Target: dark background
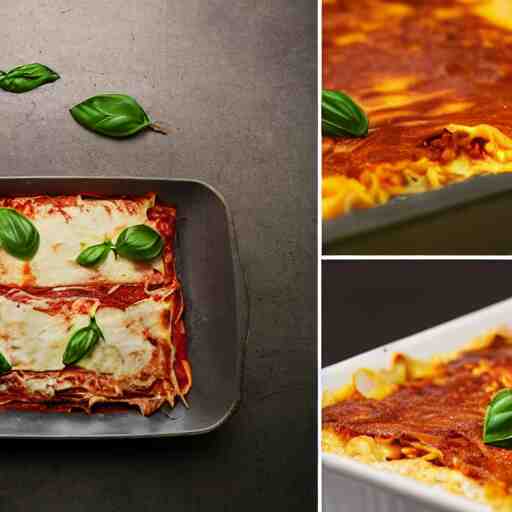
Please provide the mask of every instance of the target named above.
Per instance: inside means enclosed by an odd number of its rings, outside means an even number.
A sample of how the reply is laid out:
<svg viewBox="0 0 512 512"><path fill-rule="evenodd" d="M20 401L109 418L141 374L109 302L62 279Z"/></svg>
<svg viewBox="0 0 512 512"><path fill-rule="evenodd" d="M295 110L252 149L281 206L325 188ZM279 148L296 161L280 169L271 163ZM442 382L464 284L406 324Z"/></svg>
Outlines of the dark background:
<svg viewBox="0 0 512 512"><path fill-rule="evenodd" d="M354 260L348 261L324 261L322 265L322 366L328 366L354 355L434 326L512 296L512 261L480 260Z"/></svg>
<svg viewBox="0 0 512 512"><path fill-rule="evenodd" d="M209 0L77 0L3 0L0 5L1 70L37 60L57 70L63 79L22 96L0 92L0 167L2 175L105 175L154 176L203 179L222 192L233 212L251 299L251 325L241 409L218 431L203 437L146 441L64 442L4 441L0 485L0 510L105 511L160 510L209 511L314 510L316 502L316 142L316 60L317 4L310 0ZM114 141L91 134L75 124L67 111L71 106L99 92L125 92L137 98L151 117L169 128L169 137L149 132L128 141Z"/></svg>

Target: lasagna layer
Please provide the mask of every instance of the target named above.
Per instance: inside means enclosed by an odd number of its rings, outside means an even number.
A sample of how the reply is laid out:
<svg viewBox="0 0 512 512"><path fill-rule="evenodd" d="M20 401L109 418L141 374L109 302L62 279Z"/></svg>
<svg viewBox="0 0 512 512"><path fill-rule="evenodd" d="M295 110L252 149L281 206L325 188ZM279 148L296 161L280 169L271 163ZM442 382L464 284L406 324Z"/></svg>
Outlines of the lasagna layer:
<svg viewBox="0 0 512 512"><path fill-rule="evenodd" d="M79 289L63 289L56 293L49 292L32 295L23 290L11 289L0 296L0 350L12 366L12 371L0 376L0 406L12 405L34 408L82 409L88 411L97 403L112 403L136 405L144 415L150 414L166 403L173 405L177 395L184 395L189 385L186 357L180 338L184 333L181 317L181 295L178 287L164 287L148 296L140 284L137 290L131 290L131 296L139 299L132 303L125 295L127 289L119 289L106 296L92 293L85 294ZM61 361L70 337L80 328L87 326L93 314L105 338L100 339L92 352L71 367L65 367Z"/></svg>
<svg viewBox="0 0 512 512"><path fill-rule="evenodd" d="M323 89L342 90L354 98L367 113L371 126L366 138L323 137L323 216L328 219L359 209L381 205L396 197L429 191L476 176L512 171L510 140L512 136L512 60L507 49L512 39L510 4L507 0L433 0L429 2L370 0L323 0Z"/></svg>
<svg viewBox="0 0 512 512"><path fill-rule="evenodd" d="M129 199L96 199L79 196L10 198L0 199L0 207L13 208L28 217L39 231L41 239L39 249L32 261L22 261L0 250L0 285L23 287L51 287L55 286L135 283L163 284L173 278L169 274L172 242L174 237L176 215L174 209L157 206L155 202L155 194L144 197ZM115 241L118 235L128 226L146 224L159 232L164 238L166 245L164 256L148 263L135 262L122 258L116 258L112 251L100 266L89 268L78 265L75 260L82 250L89 246L109 240Z"/></svg>
<svg viewBox="0 0 512 512"><path fill-rule="evenodd" d="M365 462L391 464L387 469L395 470L413 477L429 474L430 483L453 484L451 489L475 499L486 498L494 504L512 506L512 451L484 444L482 438L485 411L493 395L503 387L512 387L512 338L508 335L494 333L476 345L455 355L423 363L409 359L401 354L395 355L392 370L377 373L369 370L361 370L355 374L353 382L333 395L327 395L323 413L324 449L345 454ZM472 486L473 492L463 490ZM404 461L419 461L416 464Z"/></svg>
<svg viewBox="0 0 512 512"><path fill-rule="evenodd" d="M153 413L166 403L172 406L179 396L183 401L191 386L192 378L187 356L186 335L183 319L184 306L181 287L176 275L173 249L176 217L176 209L155 203L155 194L146 197L123 199L95 199L79 196L8 198L0 198L0 207L13 208L31 219L40 234L40 246L34 258L27 262L16 259L0 249L0 351L13 368L0 376L0 407L25 409L67 411L80 410L91 412L102 404L110 406L136 406L144 416ZM80 267L74 260L85 247L110 239L114 241L123 229L144 223L159 232L165 243L161 256L151 263L135 263L111 253L106 261L93 268ZM93 316L103 336L91 350L74 365L63 365L63 355L73 334L89 324Z"/></svg>

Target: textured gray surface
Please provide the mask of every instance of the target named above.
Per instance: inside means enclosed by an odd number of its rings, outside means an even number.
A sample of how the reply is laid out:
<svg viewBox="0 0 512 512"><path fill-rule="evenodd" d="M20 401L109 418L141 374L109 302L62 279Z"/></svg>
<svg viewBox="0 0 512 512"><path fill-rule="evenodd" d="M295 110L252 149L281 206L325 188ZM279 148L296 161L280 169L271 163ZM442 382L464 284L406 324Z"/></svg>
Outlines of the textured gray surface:
<svg viewBox="0 0 512 512"><path fill-rule="evenodd" d="M19 97L1 92L0 163L1 175L145 175L204 179L222 192L232 209L250 289L252 329L247 358L243 403L237 414L218 432L199 438L131 442L63 443L11 442L4 449L4 458L10 462L0 472L0 510L43 509L85 511L137 510L171 507L177 510L313 510L316 490L315 480L316 284L316 146L316 2L309 0L238 1L160 0L65 1L61 0L3 0L0 4L2 69L38 60L62 73L62 81ZM91 134L75 124L66 109L91 95L106 91L124 91L136 97L154 119L165 122L171 129L169 137L148 133L129 141L113 141Z"/></svg>

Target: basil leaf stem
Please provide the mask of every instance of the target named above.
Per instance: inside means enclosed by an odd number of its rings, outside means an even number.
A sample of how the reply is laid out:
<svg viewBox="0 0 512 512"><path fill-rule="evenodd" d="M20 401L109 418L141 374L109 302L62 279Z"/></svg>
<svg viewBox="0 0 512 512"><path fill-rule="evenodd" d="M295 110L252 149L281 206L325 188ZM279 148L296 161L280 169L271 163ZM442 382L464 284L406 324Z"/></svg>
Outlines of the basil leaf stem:
<svg viewBox="0 0 512 512"><path fill-rule="evenodd" d="M0 246L7 252L18 259L28 260L32 258L38 250L40 241L40 237L39 233L31 221L26 217L15 210L10 208L0 208Z"/></svg>
<svg viewBox="0 0 512 512"><path fill-rule="evenodd" d="M161 133L166 133L159 125L154 124L143 109L134 98L123 94L104 94L92 97L86 100L70 109L71 116L81 125L90 130L105 136L116 138L122 138L134 135L145 129L152 129Z"/></svg>
<svg viewBox="0 0 512 512"><path fill-rule="evenodd" d="M7 72L0 71L0 88L6 91L16 93L22 93L30 91L43 85L58 80L60 77L56 72L46 66L37 63L33 63L17 67Z"/></svg>
<svg viewBox="0 0 512 512"><path fill-rule="evenodd" d="M101 340L105 341L105 338L103 333L99 326L98 325L95 317L94 315L91 319L90 324L91 327L96 330Z"/></svg>
<svg viewBox="0 0 512 512"><path fill-rule="evenodd" d="M512 447L512 389L503 389L495 394L488 406L485 414L483 439L485 443L505 447Z"/></svg>
<svg viewBox="0 0 512 512"><path fill-rule="evenodd" d="M324 90L322 93L322 134L330 136L348 136L359 137L366 136L368 132L368 120L362 109L347 95L340 91Z"/></svg>
<svg viewBox="0 0 512 512"><path fill-rule="evenodd" d="M78 330L72 335L67 345L63 358L63 363L66 365L71 365L76 363L90 353L94 348L100 339L105 339L101 330L97 324L95 317L91 317L90 320L89 325Z"/></svg>

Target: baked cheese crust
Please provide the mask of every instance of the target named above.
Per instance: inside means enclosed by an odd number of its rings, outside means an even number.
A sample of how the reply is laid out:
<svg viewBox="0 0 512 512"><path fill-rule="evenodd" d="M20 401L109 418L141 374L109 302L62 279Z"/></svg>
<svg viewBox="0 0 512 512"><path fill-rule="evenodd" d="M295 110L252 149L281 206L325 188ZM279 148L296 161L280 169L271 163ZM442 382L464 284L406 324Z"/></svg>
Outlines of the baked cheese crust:
<svg viewBox="0 0 512 512"><path fill-rule="evenodd" d="M433 0L428 2L371 0L323 0L323 89L343 90L355 99L367 113L371 126L366 138L323 137L323 217L329 219L357 210L382 205L393 199L433 190L480 175L508 172L512 171L512 57L507 49L512 39L511 4L506 0Z"/></svg>
<svg viewBox="0 0 512 512"><path fill-rule="evenodd" d="M355 459L383 470L395 472L430 485L438 485L451 492L487 504L500 511L512 511L512 450L483 444L482 433L486 408L493 395L499 390L512 385L512 333L504 331L496 331L479 339L457 353L441 355L427 361L418 361L401 354L395 354L390 370L359 369L354 375L352 381L340 389L325 392L322 414L322 447L324 451Z"/></svg>

